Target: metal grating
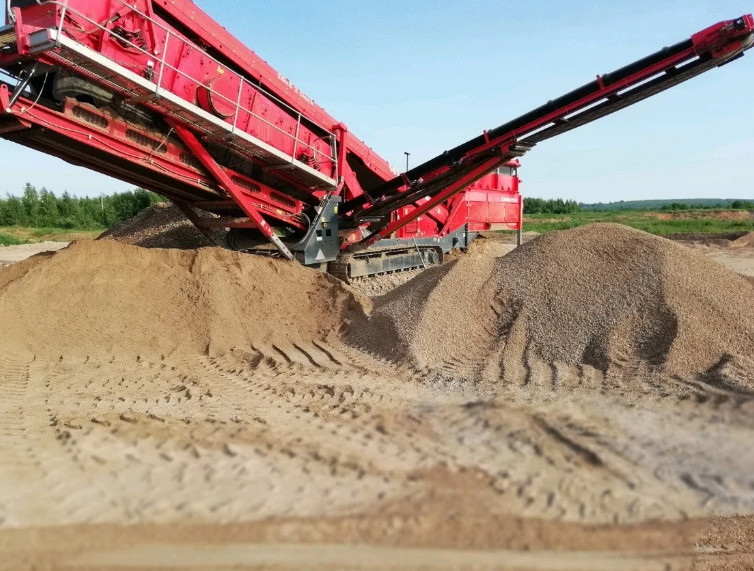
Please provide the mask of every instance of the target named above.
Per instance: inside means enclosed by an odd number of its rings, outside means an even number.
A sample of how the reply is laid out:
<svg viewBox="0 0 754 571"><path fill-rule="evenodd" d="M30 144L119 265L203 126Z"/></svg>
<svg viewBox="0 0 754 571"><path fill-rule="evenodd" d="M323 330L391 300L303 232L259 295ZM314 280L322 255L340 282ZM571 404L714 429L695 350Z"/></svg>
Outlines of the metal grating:
<svg viewBox="0 0 754 571"><path fill-rule="evenodd" d="M3 47L9 46L16 43L16 37L15 30L8 30L0 29L0 48L5 48Z"/></svg>

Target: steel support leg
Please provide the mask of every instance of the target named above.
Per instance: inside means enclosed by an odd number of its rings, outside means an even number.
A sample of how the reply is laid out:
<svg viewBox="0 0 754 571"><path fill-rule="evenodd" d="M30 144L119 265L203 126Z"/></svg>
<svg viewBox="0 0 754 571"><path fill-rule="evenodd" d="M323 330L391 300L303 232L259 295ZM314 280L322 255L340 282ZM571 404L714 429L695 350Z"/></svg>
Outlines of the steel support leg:
<svg viewBox="0 0 754 571"><path fill-rule="evenodd" d="M26 89L33 78L35 77L36 71L39 65L39 62L35 62L33 66L29 69L25 70L25 74L22 80L14 89L13 93L7 106L8 109L12 108L25 89Z"/></svg>
<svg viewBox="0 0 754 571"><path fill-rule="evenodd" d="M293 260L294 256L290 251L275 234L274 230L266 221L245 195L242 189L235 184L203 146L194 134L188 129L169 118L167 121L188 148L209 172L217 182L233 199L249 218L254 225L280 252L286 259Z"/></svg>

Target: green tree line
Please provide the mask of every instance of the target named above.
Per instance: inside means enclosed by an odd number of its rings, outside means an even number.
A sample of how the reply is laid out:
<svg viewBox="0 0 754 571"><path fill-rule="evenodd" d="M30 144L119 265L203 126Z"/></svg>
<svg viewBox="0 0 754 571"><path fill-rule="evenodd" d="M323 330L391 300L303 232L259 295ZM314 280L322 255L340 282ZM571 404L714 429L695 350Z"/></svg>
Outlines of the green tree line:
<svg viewBox="0 0 754 571"><path fill-rule="evenodd" d="M582 211L621 211L625 210L636 211L681 210L712 209L731 209L754 210L754 201L747 199L707 199L664 199L621 201L605 203L580 204Z"/></svg>
<svg viewBox="0 0 754 571"><path fill-rule="evenodd" d="M96 197L74 197L65 191L60 197L43 187L39 190L27 182L21 196L8 195L4 198L0 198L0 226L19 226L41 228L56 228L88 230L92 229L109 228L134 216L146 208L158 202L165 201L162 197L142 189Z"/></svg>
<svg viewBox="0 0 754 571"><path fill-rule="evenodd" d="M666 204L661 207L661 210L666 211L670 210L675 211L689 210L710 209L729 208L735 210L754 210L754 202L739 200L735 200L726 207L725 205L698 205L681 202L674 202L670 204Z"/></svg>
<svg viewBox="0 0 754 571"><path fill-rule="evenodd" d="M579 204L575 201L571 200L555 199L525 198L524 203L524 214L571 214L581 211Z"/></svg>

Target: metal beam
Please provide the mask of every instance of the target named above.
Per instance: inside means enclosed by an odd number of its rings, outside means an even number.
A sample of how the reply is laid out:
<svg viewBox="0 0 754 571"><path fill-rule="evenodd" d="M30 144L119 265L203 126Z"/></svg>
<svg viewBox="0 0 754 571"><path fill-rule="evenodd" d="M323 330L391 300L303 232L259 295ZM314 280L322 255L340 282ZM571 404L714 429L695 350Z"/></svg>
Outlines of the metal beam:
<svg viewBox="0 0 754 571"><path fill-rule="evenodd" d="M504 163L508 158L503 155L499 155L479 164L473 169L457 180L431 199L415 209L411 214L387 225L382 229L359 242L356 249L368 247L403 227L455 195L484 175Z"/></svg>
<svg viewBox="0 0 754 571"><path fill-rule="evenodd" d="M203 165L215 179L220 186L229 194L249 218L253 224L280 252L286 259L293 260L294 256L276 235L273 228L269 225L245 194L243 189L235 184L190 130L171 119L166 120L186 146Z"/></svg>

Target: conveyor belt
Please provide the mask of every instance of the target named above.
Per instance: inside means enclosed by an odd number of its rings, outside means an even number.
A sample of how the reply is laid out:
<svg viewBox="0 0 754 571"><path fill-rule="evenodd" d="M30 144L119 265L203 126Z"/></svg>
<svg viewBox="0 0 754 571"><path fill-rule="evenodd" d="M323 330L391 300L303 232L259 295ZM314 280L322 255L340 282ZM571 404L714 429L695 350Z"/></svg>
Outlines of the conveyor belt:
<svg viewBox="0 0 754 571"><path fill-rule="evenodd" d="M474 171L482 163L499 154L501 164L526 152L538 143L581 126L634 104L741 56L754 42L752 16L745 17L717 24L684 41L663 49L582 86L523 115L449 150L370 191L371 205L365 197L343 205L343 212L354 212L345 223L355 225L370 222L369 231L377 234L390 223L389 214L395 209L441 193L455 181ZM412 184L406 191L407 182Z"/></svg>

